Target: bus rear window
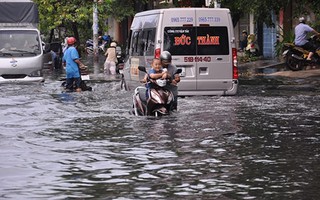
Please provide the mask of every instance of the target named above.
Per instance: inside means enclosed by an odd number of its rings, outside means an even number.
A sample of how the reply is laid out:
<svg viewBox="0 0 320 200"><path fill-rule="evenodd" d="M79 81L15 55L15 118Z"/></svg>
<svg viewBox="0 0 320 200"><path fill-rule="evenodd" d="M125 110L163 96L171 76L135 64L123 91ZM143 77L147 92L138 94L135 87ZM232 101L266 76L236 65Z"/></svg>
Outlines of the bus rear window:
<svg viewBox="0 0 320 200"><path fill-rule="evenodd" d="M164 50L168 51L173 55L229 55L229 44L228 31L227 27L165 27L164 32Z"/></svg>
<svg viewBox="0 0 320 200"><path fill-rule="evenodd" d="M196 31L195 27L165 27L164 32L164 50L170 51L169 52L173 55L195 55L196 53L196 44L195 40L196 36Z"/></svg>
<svg viewBox="0 0 320 200"><path fill-rule="evenodd" d="M228 55L229 53L229 43L228 32L227 27L198 27L197 30L197 55Z"/></svg>

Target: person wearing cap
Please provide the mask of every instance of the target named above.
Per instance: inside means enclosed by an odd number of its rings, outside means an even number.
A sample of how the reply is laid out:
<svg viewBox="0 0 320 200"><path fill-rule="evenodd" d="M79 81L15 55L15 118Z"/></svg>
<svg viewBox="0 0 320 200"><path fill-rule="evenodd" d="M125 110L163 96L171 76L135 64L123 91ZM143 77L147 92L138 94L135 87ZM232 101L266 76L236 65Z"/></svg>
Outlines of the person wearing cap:
<svg viewBox="0 0 320 200"><path fill-rule="evenodd" d="M317 35L319 35L319 33L309 26L310 25L305 24L305 19L304 17L300 17L299 19L299 23L295 28L295 38L294 42L296 46L299 46L309 51L309 53L307 59L307 60L311 60L312 57L316 50L316 47L309 41L308 40L308 33L313 33Z"/></svg>
<svg viewBox="0 0 320 200"><path fill-rule="evenodd" d="M240 39L240 49L241 51L245 50L246 46L247 48L248 38L247 40L248 37L247 32L248 31L244 30L242 31L242 35Z"/></svg>
<svg viewBox="0 0 320 200"><path fill-rule="evenodd" d="M163 51L160 56L160 59L163 69L164 70L168 72L166 76L162 77L165 78L169 78L169 79L171 83L165 86L165 88L169 90L173 93L174 97L174 99L173 110L177 110L177 106L178 102L177 100L178 96L178 88L177 84L180 82L180 78L179 74L176 74L177 70L177 68L176 66L172 64L172 57L171 53L167 51Z"/></svg>
<svg viewBox="0 0 320 200"><path fill-rule="evenodd" d="M111 42L110 46L107 50L105 54L106 58L104 65L104 71L106 75L110 75L108 74L115 75L116 73L116 63L118 62L116 54L116 48L117 44L115 42Z"/></svg>
<svg viewBox="0 0 320 200"><path fill-rule="evenodd" d="M73 37L69 37L67 40L67 44L68 46L64 53L63 59L63 63L65 67L66 73L66 87L67 91L73 91L75 85L75 91L77 92L81 92L81 77L79 67L84 68L85 66L80 60L78 51L75 47L76 39Z"/></svg>

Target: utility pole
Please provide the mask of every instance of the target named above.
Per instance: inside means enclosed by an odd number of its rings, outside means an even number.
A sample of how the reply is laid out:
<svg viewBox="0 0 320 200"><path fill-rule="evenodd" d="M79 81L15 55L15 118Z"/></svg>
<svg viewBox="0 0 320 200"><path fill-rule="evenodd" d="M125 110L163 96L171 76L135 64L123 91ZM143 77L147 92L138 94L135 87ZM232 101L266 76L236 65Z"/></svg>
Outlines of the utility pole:
<svg viewBox="0 0 320 200"><path fill-rule="evenodd" d="M98 67L99 62L99 58L98 43L98 29L99 31L98 22L98 13L97 4L97 0L94 0L93 5L93 28L93 48L94 52L93 57L93 61L94 73L96 76L99 72L99 65Z"/></svg>

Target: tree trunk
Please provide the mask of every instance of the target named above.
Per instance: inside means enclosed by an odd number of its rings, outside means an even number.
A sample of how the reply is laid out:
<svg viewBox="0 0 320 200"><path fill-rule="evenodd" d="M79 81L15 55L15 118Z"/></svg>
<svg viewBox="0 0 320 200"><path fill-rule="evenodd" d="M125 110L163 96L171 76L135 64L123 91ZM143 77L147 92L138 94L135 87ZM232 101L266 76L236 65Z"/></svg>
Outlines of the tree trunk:
<svg viewBox="0 0 320 200"><path fill-rule="evenodd" d="M75 37L77 42L76 43L78 46L77 50L78 49L79 56L80 58L82 53L81 49L79 49L81 43L80 40L78 29L77 23L76 22L72 22L72 29L74 34L74 38Z"/></svg>
<svg viewBox="0 0 320 200"><path fill-rule="evenodd" d="M287 5L284 10L283 21L283 30L284 38L288 38L288 37L292 31L292 1L290 1Z"/></svg>
<svg viewBox="0 0 320 200"><path fill-rule="evenodd" d="M49 41L47 42L51 43L53 38L54 33L54 29L51 29L50 34Z"/></svg>
<svg viewBox="0 0 320 200"><path fill-rule="evenodd" d="M76 39L78 44L80 44L80 39L78 29L77 23L76 22L72 22L72 28L74 35L74 36Z"/></svg>

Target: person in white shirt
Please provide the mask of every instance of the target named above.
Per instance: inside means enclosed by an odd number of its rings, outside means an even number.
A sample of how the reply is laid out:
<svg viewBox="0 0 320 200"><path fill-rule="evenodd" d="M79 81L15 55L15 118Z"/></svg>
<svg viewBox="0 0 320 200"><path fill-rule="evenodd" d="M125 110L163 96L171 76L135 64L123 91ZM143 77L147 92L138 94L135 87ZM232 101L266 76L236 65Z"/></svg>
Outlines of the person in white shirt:
<svg viewBox="0 0 320 200"><path fill-rule="evenodd" d="M294 42L296 46L299 46L309 51L309 53L307 59L307 60L311 60L311 58L315 52L316 51L316 47L307 39L309 33L311 32L319 36L320 34L312 28L309 25L305 24L305 19L304 17L300 17L299 20L300 23L295 27L295 38Z"/></svg>

